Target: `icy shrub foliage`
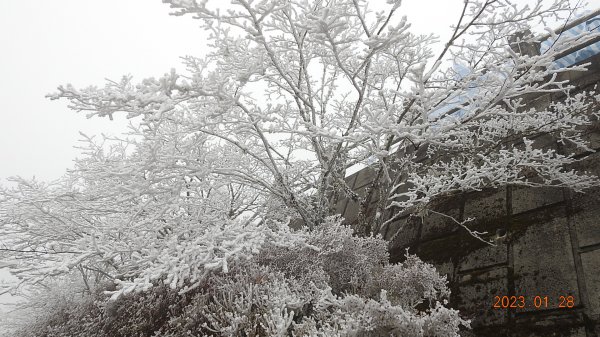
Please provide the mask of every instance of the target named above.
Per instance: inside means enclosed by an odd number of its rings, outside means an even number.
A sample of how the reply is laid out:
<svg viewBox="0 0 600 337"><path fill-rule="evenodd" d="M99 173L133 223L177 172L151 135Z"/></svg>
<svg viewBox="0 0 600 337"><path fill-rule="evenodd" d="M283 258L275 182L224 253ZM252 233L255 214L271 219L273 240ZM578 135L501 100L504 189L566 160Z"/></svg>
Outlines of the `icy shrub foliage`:
<svg viewBox="0 0 600 337"><path fill-rule="evenodd" d="M135 278L127 288L120 285L120 292L103 285L104 292L113 294L112 298L105 296L102 291L92 291L82 298L53 302L33 318L20 333L20 337L37 336L190 336L458 336L459 327L468 327L469 323L459 317L458 312L446 307L448 292L445 278L436 273L433 267L408 254L402 264L388 264L385 241L378 238L361 238L353 235L351 229L340 224L339 218L332 217L314 231L287 232L277 240L275 236L256 245L252 254L243 254L214 257L210 263L204 254L181 254L186 258L178 258L174 255L163 265L173 267L182 265L197 266L197 273L188 275L163 272L157 277L149 281L143 277ZM245 244L231 240L213 241L214 252L243 251ZM70 285L64 283L59 287L55 287L51 292L60 292ZM139 275L149 275L160 270L154 267ZM137 282L142 282L141 286L133 286Z"/></svg>
<svg viewBox="0 0 600 337"><path fill-rule="evenodd" d="M158 249L151 247L144 249L138 258L134 260L138 275L131 281L125 281L117 280L118 290L112 293L112 298L137 290L145 290L152 286L151 282L166 277L163 281L173 289L181 288L186 292L198 286L203 278L212 271L220 271L226 273L229 268L229 264L233 262L250 260L265 245L277 247L282 246L292 247L296 245L305 246L309 249L318 249L307 245L305 237L307 232L292 233L289 227L284 224L277 224L273 226L266 226L261 224L247 223L243 224L238 221L224 221L220 223L211 223L199 225L197 229L191 229L168 236Z"/></svg>

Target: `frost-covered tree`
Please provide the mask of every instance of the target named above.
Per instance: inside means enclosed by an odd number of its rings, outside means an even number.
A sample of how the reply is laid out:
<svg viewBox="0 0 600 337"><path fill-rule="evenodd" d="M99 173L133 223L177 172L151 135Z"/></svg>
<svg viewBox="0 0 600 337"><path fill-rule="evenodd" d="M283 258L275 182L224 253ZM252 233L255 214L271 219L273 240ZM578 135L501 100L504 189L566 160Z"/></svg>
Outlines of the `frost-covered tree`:
<svg viewBox="0 0 600 337"><path fill-rule="evenodd" d="M170 72L162 77L146 79L136 84L130 76L108 84L103 88L62 86L51 98L67 98L74 110L88 112L88 116L109 116L123 112L142 123L138 134L154 140L151 147L172 147L168 156L157 156L152 165L177 169L190 178L198 171L221 177L252 190L251 194L264 196L287 207L312 228L331 212L331 205L343 195L362 200L362 214L376 190L382 194L379 213L391 206L419 212L440 195L508 184L567 186L579 191L594 184L594 179L564 169L573 159L549 149L540 150L532 146L533 139L543 133L557 134L558 140L576 144L575 148L587 148L577 128L589 122L589 117L583 114L589 103L586 93L572 96L568 101L535 108L525 106L526 97L548 93L568 93L572 88L558 76L565 71L584 71L585 66L561 67L552 62L562 52L597 36L593 32L558 36L551 30L543 39L552 43L540 53L523 52L542 42L540 35L529 32L545 25L546 21L573 17L573 9L568 1L536 1L528 5L506 1L466 1L448 41L439 42L434 35L413 35L408 19L402 16L401 1L389 1L384 11L372 11L367 1L234 1L226 10L206 1L172 1L166 1L177 15L191 15L211 33L206 58L185 57L186 73ZM346 167L369 158L377 161L378 178L366 196L354 195L343 180ZM195 157L200 146L227 146L233 160L206 165ZM397 157L394 150L413 148L439 159L425 165L418 163L413 150ZM383 219L368 222L364 217L358 232L376 233ZM542 178L538 183L522 172L530 172ZM436 54L431 46L437 43L444 47ZM171 144L161 143L163 137L172 137ZM130 174L126 169L113 173ZM519 140L524 146L512 146Z"/></svg>
<svg viewBox="0 0 600 337"><path fill-rule="evenodd" d="M182 58L187 70L136 82L128 76L99 87L78 88L62 85L50 98L68 100L72 109L86 112L91 117L110 117L123 112L132 120L131 133L121 138L85 139L85 155L63 179L52 185L16 178L17 188L0 190L1 254L26 284L42 283L47 278L77 271L91 284L106 278L119 285L113 296L148 289L158 280L182 292L194 290L211 272L228 272L232 264L259 256L266 246L315 249L308 237L328 220L338 199L346 197L360 201L359 222L354 231L363 235L375 235L390 221L384 212L425 214L431 203L442 196L508 184L562 186L580 191L597 184L596 178L569 169L575 151L589 150L580 130L593 121L589 109L597 95L575 91L560 74L585 70L586 65L565 66L556 60L573 46L597 38L597 33L559 34L546 26L549 21L562 25L577 16L569 1L548 1L466 0L447 41L411 32L409 18L402 16L401 1L389 1L374 11L371 2L357 0L305 1L271 0L234 0L225 8L207 1L166 0L175 15L192 15L210 34L207 56ZM376 178L364 195L358 195L344 182L346 167L368 161L376 171ZM542 135L550 135L573 150L567 154L536 144ZM284 224L292 218L300 218L309 231L293 232ZM530 106L527 101L541 97L561 97L560 101ZM374 218L366 212L376 193L378 201Z"/></svg>

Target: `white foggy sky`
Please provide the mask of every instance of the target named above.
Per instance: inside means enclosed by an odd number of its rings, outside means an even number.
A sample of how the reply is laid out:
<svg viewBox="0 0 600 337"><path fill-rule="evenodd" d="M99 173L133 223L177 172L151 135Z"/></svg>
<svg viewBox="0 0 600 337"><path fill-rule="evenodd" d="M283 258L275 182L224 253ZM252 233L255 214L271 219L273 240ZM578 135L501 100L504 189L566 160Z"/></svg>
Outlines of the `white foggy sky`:
<svg viewBox="0 0 600 337"><path fill-rule="evenodd" d="M117 79L129 73L139 80L145 77L162 75L173 67L181 69L179 56L200 54L205 44L204 33L192 18L168 16L169 8L159 0L41 0L19 1L0 0L0 184L6 184L6 177L18 175L28 178L35 176L42 180L51 180L59 178L79 152L73 148L79 138L79 131L89 134L116 133L126 130L124 116L118 116L111 122L107 119L87 119L84 114L68 110L64 101L51 101L43 97L61 84L71 83L78 87L93 85L104 86L104 78ZM415 30L422 33L431 32L441 35L448 34L448 27L458 16L463 0L404 0L400 15L407 15ZM588 8L600 8L600 0L592 0ZM0 295L0 311L2 302L9 302L10 297ZM0 282L5 273L0 268Z"/></svg>
<svg viewBox="0 0 600 337"><path fill-rule="evenodd" d="M49 100L44 97L47 93L53 92L59 84L71 83L77 86L97 85L103 86L104 78L119 79L122 75L131 74L136 78L159 76L179 65L179 56L200 53L204 41L197 36L200 31L192 18L173 17L168 15L169 8L159 1L141 0L54 0L50 1L39 0L35 1L0 1L0 101L2 105L0 125L0 185L8 176L19 175L28 178L34 176L43 180L51 180L60 177L78 153L73 147L79 138L79 131L94 134L101 132L119 132L125 130L125 118L112 122L107 119L87 119L83 113L76 113L66 108L66 102Z"/></svg>

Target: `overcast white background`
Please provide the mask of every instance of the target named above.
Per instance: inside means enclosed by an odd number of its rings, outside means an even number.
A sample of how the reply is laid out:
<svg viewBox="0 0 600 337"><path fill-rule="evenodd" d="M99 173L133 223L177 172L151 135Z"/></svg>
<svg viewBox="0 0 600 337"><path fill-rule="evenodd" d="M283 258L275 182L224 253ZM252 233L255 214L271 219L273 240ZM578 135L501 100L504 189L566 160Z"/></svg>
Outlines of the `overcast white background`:
<svg viewBox="0 0 600 337"><path fill-rule="evenodd" d="M79 131L89 134L118 133L125 130L126 120L120 115L112 122L107 119L86 119L85 115L68 110L64 101L51 101L43 97L61 84L71 83L78 87L93 85L104 86L104 78L117 79L126 74L131 74L136 79L152 76L160 76L174 67L182 71L178 56L201 54L205 45L205 34L191 17L169 17L169 8L159 0L36 0L30 1L0 0L0 184L6 184L6 177L18 175L28 178L34 177L44 180L58 179L79 153L74 147L79 139ZM462 0L405 0L401 9L413 25L415 31L424 33L433 32L443 36L448 34L448 27L458 16ZM0 296L0 312L4 303L12 301L8 295ZM593 9L600 7L600 0L594 0L588 6ZM0 269L0 281L7 274Z"/></svg>

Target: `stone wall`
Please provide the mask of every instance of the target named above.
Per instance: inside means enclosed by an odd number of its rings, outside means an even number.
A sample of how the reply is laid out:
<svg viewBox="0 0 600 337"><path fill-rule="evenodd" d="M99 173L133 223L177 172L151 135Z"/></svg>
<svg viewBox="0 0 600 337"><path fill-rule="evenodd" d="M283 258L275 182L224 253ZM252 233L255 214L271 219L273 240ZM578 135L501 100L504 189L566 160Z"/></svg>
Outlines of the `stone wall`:
<svg viewBox="0 0 600 337"><path fill-rule="evenodd" d="M473 331L465 333L477 336L598 336L600 332L600 188L579 194L560 188L537 188L508 186L502 188L457 196L440 203L435 210L459 219L475 218L468 228L489 233L488 238L495 238L495 246L486 244L471 235L451 219L434 213L422 218L407 216L397 220L381 232L390 242L390 253L392 262L401 261L406 249L437 266L439 271L447 275L452 291L451 304L472 320ZM590 89L599 82L600 59L595 57L589 72L565 75L582 90ZM363 194L366 186L374 179L375 169L368 168L347 178L348 184L359 194ZM578 154L581 160L576 167L600 176L600 152ZM345 198L336 205L336 211L344 216L348 224L356 221L358 204ZM514 296L519 307L524 300L525 308L495 309L496 296ZM594 149L600 150L600 125L595 125L585 131ZM562 145L543 137L539 139L541 146L554 146L560 151ZM531 104L546 104L557 97L537 97Z"/></svg>

